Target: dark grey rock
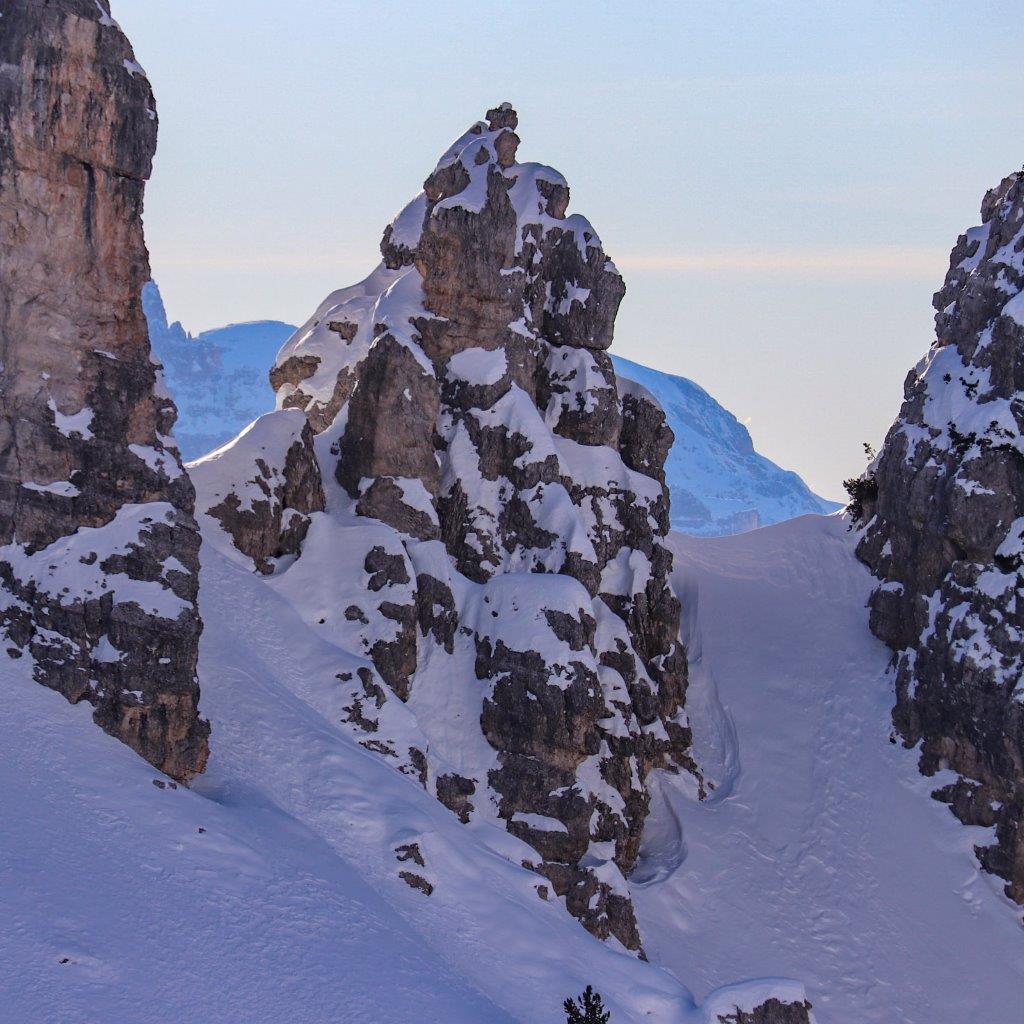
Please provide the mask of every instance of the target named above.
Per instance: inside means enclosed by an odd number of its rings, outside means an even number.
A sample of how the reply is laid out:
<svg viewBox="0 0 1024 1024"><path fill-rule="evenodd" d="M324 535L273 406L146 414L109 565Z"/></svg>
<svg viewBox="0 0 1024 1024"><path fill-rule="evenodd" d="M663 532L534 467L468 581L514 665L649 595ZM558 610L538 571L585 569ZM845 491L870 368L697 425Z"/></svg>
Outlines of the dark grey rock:
<svg viewBox="0 0 1024 1024"><path fill-rule="evenodd" d="M773 997L751 1011L745 1011L737 1007L733 1013L718 1016L718 1024L810 1024L812 1006L809 1002L797 1003L785 1003Z"/></svg>
<svg viewBox="0 0 1024 1024"><path fill-rule="evenodd" d="M658 406L633 385L622 387L607 352L625 285L587 220L568 213L569 185L551 168L516 162L518 116L504 104L468 130L426 179L423 190L383 233L381 265L362 283L334 293L283 350L272 376L281 406L305 411L313 431L331 440L317 449L349 497L354 515L390 525L399 543L387 550L376 543L365 552L366 587L371 595L415 580L413 601L354 601L345 621L367 621L389 637L366 650L391 696L416 706L417 688L436 678L439 657L471 662L481 696L480 726L498 761L467 778L428 745L422 776L451 810L464 820L493 804L510 829L537 850L536 868L590 930L640 951L640 939L622 876L634 866L649 802L645 781L654 768L695 771L685 716L686 656L679 639L680 608L667 583L673 561L664 540L669 525L664 463L673 437ZM374 737L360 742L396 759L407 742L385 735L381 687L365 685L346 699L351 723ZM525 575L533 581L519 598L499 585ZM522 628L505 628L522 613Z"/></svg>
<svg viewBox="0 0 1024 1024"><path fill-rule="evenodd" d="M1024 504L1024 287L1024 175L1017 172L987 194L982 209L983 224L958 239L944 285L935 297L937 338L928 355L907 377L904 404L877 460L862 480L850 482L853 513L862 531L857 553L881 581L870 601L872 630L893 649L896 702L893 720L908 747L921 743L920 767L927 776L948 766L962 779L935 792L964 823L996 827L996 845L976 849L982 866L1006 880L1007 895L1024 904L1024 582L1021 577Z"/></svg>

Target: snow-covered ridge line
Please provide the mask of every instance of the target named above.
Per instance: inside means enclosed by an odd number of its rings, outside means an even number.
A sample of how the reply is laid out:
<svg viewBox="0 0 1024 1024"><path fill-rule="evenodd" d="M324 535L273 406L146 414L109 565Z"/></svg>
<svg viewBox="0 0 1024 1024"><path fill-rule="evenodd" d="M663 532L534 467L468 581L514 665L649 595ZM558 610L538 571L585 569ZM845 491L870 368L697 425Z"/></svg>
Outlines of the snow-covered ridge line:
<svg viewBox="0 0 1024 1024"><path fill-rule="evenodd" d="M294 326L276 321L257 321L230 325L191 336L178 322L170 323L157 284L151 281L144 288L142 298L155 358L162 364L166 386L178 409L175 438L184 459L193 461L233 439L243 427L274 407L274 393L267 376L280 347L294 332Z"/></svg>
<svg viewBox="0 0 1024 1024"><path fill-rule="evenodd" d="M814 495L796 474L780 469L755 451L741 423L694 382L612 355L620 377L618 387L623 396L634 387L630 378L642 378L647 385L635 385L662 407L675 437L664 471L672 497L672 528L693 535L714 536L770 524L810 512L835 511L840 505ZM296 328L274 321L260 321L204 332L192 339L177 324L169 325L154 283L144 293L153 348L165 368L166 383L180 412L175 434L185 459L196 459L229 442L250 422L273 407L275 394L267 381L267 369ZM448 364L447 375L479 386L498 383L507 365L502 350L480 348L457 354ZM525 318L509 328L528 333Z"/></svg>
<svg viewBox="0 0 1024 1024"><path fill-rule="evenodd" d="M672 529L691 535L714 536L737 533L811 513L831 513L842 507L838 503L815 495L796 473L782 469L756 451L749 433L740 421L695 382L646 367L613 354L613 360L620 377L620 391L635 383L660 403L675 439L664 468L670 492Z"/></svg>

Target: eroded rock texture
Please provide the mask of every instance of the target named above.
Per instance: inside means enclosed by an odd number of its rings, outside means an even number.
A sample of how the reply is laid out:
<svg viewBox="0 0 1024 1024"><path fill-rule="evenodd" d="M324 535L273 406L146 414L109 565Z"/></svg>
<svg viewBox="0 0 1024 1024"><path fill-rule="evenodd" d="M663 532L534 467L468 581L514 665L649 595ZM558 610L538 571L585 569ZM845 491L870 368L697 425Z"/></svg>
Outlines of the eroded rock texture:
<svg viewBox="0 0 1024 1024"><path fill-rule="evenodd" d="M144 184L150 173L157 128L152 92L127 40L110 16L104 0L7 0L0 22L0 558L2 621L10 656L32 655L37 679L72 700L93 703L97 722L174 778L187 779L204 768L209 726L198 717L197 648L201 625L196 606L199 536L193 516L194 492L169 437L176 414L161 388L157 366L152 363L140 296L150 273L141 220Z"/></svg>
<svg viewBox="0 0 1024 1024"><path fill-rule="evenodd" d="M752 1010L744 1010L738 1007L731 1013L717 1016L719 1024L811 1024L811 1013L812 1007L809 1002L784 1002L776 998L772 998Z"/></svg>
<svg viewBox="0 0 1024 1024"><path fill-rule="evenodd" d="M976 850L983 866L1006 880L1008 896L1024 903L1024 579L1024 284L1024 175L1017 172L987 194L982 207L983 223L958 239L944 286L935 296L937 340L906 381L904 404L879 456L855 487L855 509L864 528L857 552L882 582L871 598L871 628L893 649L897 698L894 720L907 745L921 744L921 769L928 775L948 766L960 778L935 792L964 823L996 827L996 844Z"/></svg>
<svg viewBox="0 0 1024 1024"><path fill-rule="evenodd" d="M625 285L588 220L568 213L569 189L561 174L543 165L517 162L516 113L506 104L489 112L446 152L418 195L383 233L382 262L364 282L332 294L284 348L271 375L281 409L264 422L304 413L317 437L302 435L303 466L318 463L327 495L326 513L283 502L309 519L299 558L279 565L269 581L340 647L366 657L358 671L338 672L345 714L365 743L420 779L462 820L496 819L520 840L515 855L546 876L556 892L593 933L641 948L624 876L634 866L649 798L645 780L653 767L692 769L685 712L686 659L678 638L680 607L669 588L668 503L663 467L672 437L659 406L642 387L616 378L607 352ZM245 437L195 467L201 507L263 569L248 530L222 514L257 477ZM259 474L289 478L281 445L272 471Z"/></svg>

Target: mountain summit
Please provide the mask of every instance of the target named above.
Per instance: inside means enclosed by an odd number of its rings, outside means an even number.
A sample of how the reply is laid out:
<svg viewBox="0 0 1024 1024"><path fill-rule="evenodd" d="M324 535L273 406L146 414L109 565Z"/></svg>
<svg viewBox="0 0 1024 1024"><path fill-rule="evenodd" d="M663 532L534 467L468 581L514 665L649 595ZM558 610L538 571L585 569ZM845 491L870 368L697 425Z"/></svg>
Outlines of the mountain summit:
<svg viewBox="0 0 1024 1024"><path fill-rule="evenodd" d="M808 514L831 514L843 506L814 494L796 472L784 470L756 450L747 427L694 381L656 370L613 355L616 372L647 389L662 408L675 439L664 466L671 499L671 522L673 530L696 536L720 536L736 534Z"/></svg>
<svg viewBox="0 0 1024 1024"><path fill-rule="evenodd" d="M154 355L162 365L166 385L176 404L179 413L175 428L175 439L185 460L196 459L227 442L252 421L273 407L274 395L267 378L267 368L272 365L281 346L295 332L293 326L277 321L256 321L229 325L191 336L179 322L169 323L161 292L155 281L145 285L142 298Z"/></svg>

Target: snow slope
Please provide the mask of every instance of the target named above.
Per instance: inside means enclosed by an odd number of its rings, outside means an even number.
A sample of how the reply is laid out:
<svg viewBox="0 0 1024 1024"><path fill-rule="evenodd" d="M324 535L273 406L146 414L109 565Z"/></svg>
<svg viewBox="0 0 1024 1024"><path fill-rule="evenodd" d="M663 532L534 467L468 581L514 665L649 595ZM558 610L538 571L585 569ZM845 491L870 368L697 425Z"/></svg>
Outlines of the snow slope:
<svg viewBox="0 0 1024 1024"><path fill-rule="evenodd" d="M686 973L698 996L735 975L784 974L804 979L820 1024L1006 1024L1024 1019L1024 939L1017 909L1000 894L1000 880L979 872L970 848L990 832L961 826L946 807L928 796L940 781L919 776L914 753L890 742L893 692L886 670L888 651L868 633L865 606L872 579L852 555L852 538L839 517L808 516L742 536L718 539L675 538L677 588L691 601L691 717L699 759L717 788L704 804L664 776L631 889L652 960Z"/></svg>
<svg viewBox="0 0 1024 1024"><path fill-rule="evenodd" d="M841 506L813 493L796 473L782 469L755 450L750 434L737 418L694 382L637 364L612 354L617 373L642 385L661 403L676 439L665 467L671 493L671 517L674 530L698 536L717 536L737 533L809 513L830 513Z"/></svg>
<svg viewBox="0 0 1024 1024"><path fill-rule="evenodd" d="M286 598L206 544L200 603L206 624L201 654L202 704L214 727L212 763L193 791L155 787L152 769L55 694L30 681L28 663L0 657L0 804L5 822L0 837L0 985L10 1019L26 1024L158 1024L184 1016L230 1024L406 1023L559 1024L561 998L594 982L612 1007L614 1024L703 1024L711 1007L799 987L768 981L714 994L710 990L739 978L797 977L806 982L819 1024L1006 1024L1019 1020L1024 974L1019 917L990 877L978 873L969 847L984 833L965 828L927 794L936 782L919 777L913 753L890 743L887 651L867 633L863 604L871 585L840 519L811 516L739 536L712 540L675 536L678 587L691 603L691 710L698 756L715 791L701 804L680 777L662 776L639 868L630 883L651 965L595 940L554 901L540 900L537 875L515 867L520 842L490 823L464 826L415 782L351 740L339 724L338 649L301 621ZM418 842L435 892L428 898L399 879L396 846ZM699 1010L676 978L683 978L705 1002Z"/></svg>
<svg viewBox="0 0 1024 1024"><path fill-rule="evenodd" d="M154 769L91 724L88 712L31 681L29 664L0 655L0 813L0 897L5 925L0 931L1 1018L27 1024L163 1024L177 1018L223 1024L432 1024L560 1024L562 999L592 982L604 993L616 1024L705 1024L706 1016L674 976L593 938L557 902L539 897L540 876L515 865L533 850L491 823L465 826L417 783L350 739L340 727L339 650L301 621L286 598L206 544L200 603L205 625L201 654L202 707L213 723L212 762L192 790L156 786ZM764 981L719 994L707 1008L750 1002L773 992L800 998L802 990L792 983ZM408 868L435 886L429 898L397 877ZM418 843L426 867L397 860L396 847Z"/></svg>

